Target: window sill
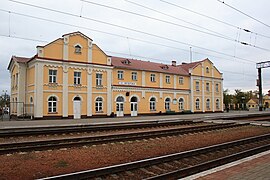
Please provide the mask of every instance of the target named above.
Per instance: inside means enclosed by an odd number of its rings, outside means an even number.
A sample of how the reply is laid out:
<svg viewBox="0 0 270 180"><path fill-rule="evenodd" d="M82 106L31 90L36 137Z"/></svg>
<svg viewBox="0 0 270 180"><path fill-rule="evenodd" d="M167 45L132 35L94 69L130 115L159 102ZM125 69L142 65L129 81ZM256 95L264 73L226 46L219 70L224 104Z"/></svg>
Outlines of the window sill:
<svg viewBox="0 0 270 180"><path fill-rule="evenodd" d="M96 113L105 113L102 111L96 111Z"/></svg>
<svg viewBox="0 0 270 180"><path fill-rule="evenodd" d="M58 112L48 112L48 114L58 114Z"/></svg>

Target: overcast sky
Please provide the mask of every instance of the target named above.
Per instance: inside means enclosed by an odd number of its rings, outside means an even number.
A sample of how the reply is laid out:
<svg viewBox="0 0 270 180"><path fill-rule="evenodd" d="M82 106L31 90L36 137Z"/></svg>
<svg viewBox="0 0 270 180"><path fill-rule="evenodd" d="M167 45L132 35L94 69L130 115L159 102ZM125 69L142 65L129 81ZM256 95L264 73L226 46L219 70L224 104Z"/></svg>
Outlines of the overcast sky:
<svg viewBox="0 0 270 180"><path fill-rule="evenodd" d="M228 89L233 93L234 89L251 90L257 90L256 82L257 76L256 62L270 61L270 14L269 10L270 0L244 0L240 1L226 0L224 2L259 20L265 24L260 23L232 9L216 0L136 0L137 6L134 0L102 0L98 1L90 0L86 1L74 0L31 0L17 1L1 0L0 17L0 90L10 90L10 78L7 67L12 55L27 57L35 55L37 45L43 45L60 37L64 34L76 31L80 31L94 40L97 45L109 55L138 59L156 62L169 63L175 59L178 65L183 62L190 62L191 56L193 61L209 58L223 74L224 80L224 89ZM263 69L263 90L265 94L270 89L270 67ZM242 29L247 29L253 33L246 32ZM239 42L244 42L251 45L244 45ZM24 5L18 2L27 3L31 5ZM100 5L94 4L89 2L99 3ZM64 12L60 13L52 10Z"/></svg>

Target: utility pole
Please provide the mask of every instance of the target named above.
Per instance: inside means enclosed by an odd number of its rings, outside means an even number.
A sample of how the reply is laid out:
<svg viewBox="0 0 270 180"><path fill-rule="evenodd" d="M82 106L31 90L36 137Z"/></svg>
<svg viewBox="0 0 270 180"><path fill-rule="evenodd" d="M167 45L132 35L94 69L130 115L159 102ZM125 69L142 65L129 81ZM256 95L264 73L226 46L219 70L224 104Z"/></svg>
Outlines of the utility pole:
<svg viewBox="0 0 270 180"><path fill-rule="evenodd" d="M266 61L268 62L261 62L256 64L256 66L258 70L258 76L257 85L259 88L259 111L262 111L263 107L263 103L262 90L262 77L261 73L263 72L261 72L262 70L260 69L270 67L270 61Z"/></svg>

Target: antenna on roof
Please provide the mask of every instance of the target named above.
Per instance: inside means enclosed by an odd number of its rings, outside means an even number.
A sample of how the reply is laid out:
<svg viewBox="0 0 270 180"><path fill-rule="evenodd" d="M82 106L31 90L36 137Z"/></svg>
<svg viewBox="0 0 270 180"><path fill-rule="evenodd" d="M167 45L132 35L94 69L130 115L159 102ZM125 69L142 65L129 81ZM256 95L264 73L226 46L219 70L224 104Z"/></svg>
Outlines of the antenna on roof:
<svg viewBox="0 0 270 180"><path fill-rule="evenodd" d="M190 63L192 63L192 49L191 51L192 47L190 47Z"/></svg>

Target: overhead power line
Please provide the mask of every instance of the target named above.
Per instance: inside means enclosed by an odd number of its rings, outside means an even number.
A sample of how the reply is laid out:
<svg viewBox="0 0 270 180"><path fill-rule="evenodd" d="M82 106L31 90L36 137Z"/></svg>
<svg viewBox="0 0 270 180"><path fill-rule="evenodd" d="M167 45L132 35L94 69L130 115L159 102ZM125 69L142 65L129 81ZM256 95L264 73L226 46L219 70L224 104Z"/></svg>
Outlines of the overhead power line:
<svg viewBox="0 0 270 180"><path fill-rule="evenodd" d="M153 20L168 24L184 28L198 32L209 35L213 36L227 40L239 43L246 46L249 46L266 51L269 51L270 53L270 49L265 48L261 47L245 42L240 41L236 39L231 38L224 35L220 35L211 33L197 29L189 27L183 25L177 24L173 22L168 21L153 17L145 15L140 14L135 12L125 10L118 8L113 7L98 3L84 0L80 0L83 2L84 2L95 5L111 9L119 11L130 14L142 17Z"/></svg>
<svg viewBox="0 0 270 180"><path fill-rule="evenodd" d="M202 47L177 40L162 36L146 32L139 30L134 29L123 26L110 23L99 20L74 14L61 11L53 9L43 7L31 4L11 0L9 1L14 2L28 6L37 8L54 12L70 16L74 17L81 18L92 21L112 26L123 29L135 32L157 38L185 45L189 47L191 46L200 49L212 52L226 56L234 58L241 59L247 61L257 63L254 61L250 60L225 53ZM5 11L7 10L3 10L1 11ZM18 12L17 14L19 14Z"/></svg>
<svg viewBox="0 0 270 180"><path fill-rule="evenodd" d="M237 29L243 30L245 32L251 33L262 37L269 38L270 38L270 36L262 34L255 32L252 31L247 29L248 28L242 28L230 23L223 21L207 15L200 13L184 7L167 1L165 0L159 0L162 2L178 8L185 10L190 12L201 16L215 21L226 25Z"/></svg>
<svg viewBox="0 0 270 180"><path fill-rule="evenodd" d="M270 28L270 25L267 24L257 19L250 15L249 15L246 13L228 4L223 1L219 0L216 1L218 1L230 8L248 17L260 23L261 24L262 24Z"/></svg>
<svg viewBox="0 0 270 180"><path fill-rule="evenodd" d="M165 62L163 61L170 63L170 61L165 60L161 59L148 57L137 55L124 53L116 52L112 51L104 50L105 52L113 54L125 55L125 56L141 58L148 60L150 59L161 62ZM30 41L46 43L50 43L49 41L45 40L36 39L30 38L22 37L11 35L6 35L0 34L1 37L3 37L15 39ZM237 72L222 70L220 71L226 72L232 74L240 74L244 76L250 76L254 77L254 75L250 74L241 73ZM62 45L61 43L53 42L56 44ZM70 47L75 47L72 45L67 45ZM98 49L93 49L91 50L95 50L99 51ZM88 48L82 47L83 49L87 49Z"/></svg>
<svg viewBox="0 0 270 180"><path fill-rule="evenodd" d="M42 18L35 16L19 13L0 9L0 11L2 11L11 14L22 16L24 17L36 19L48 22L59 24L67 26L79 28L104 34L112 36L119 37L124 39L128 38L130 40L141 42L154 45L165 47L177 50L183 50L181 51L191 52L188 50L177 47L155 42L151 41L144 40L132 37L128 37L121 35L113 33L103 31L95 29L82 26L79 26L72 24L62 22L44 18ZM193 52L198 54L205 55L229 61L236 61L249 63L253 65L253 64L257 62L254 61L242 59L237 60L233 59L227 59L223 57L217 56L210 54L204 53L197 51L193 51ZM234 56L234 57L238 58L235 56ZM30 38L29 40L31 40ZM41 42L43 42L42 40Z"/></svg>

